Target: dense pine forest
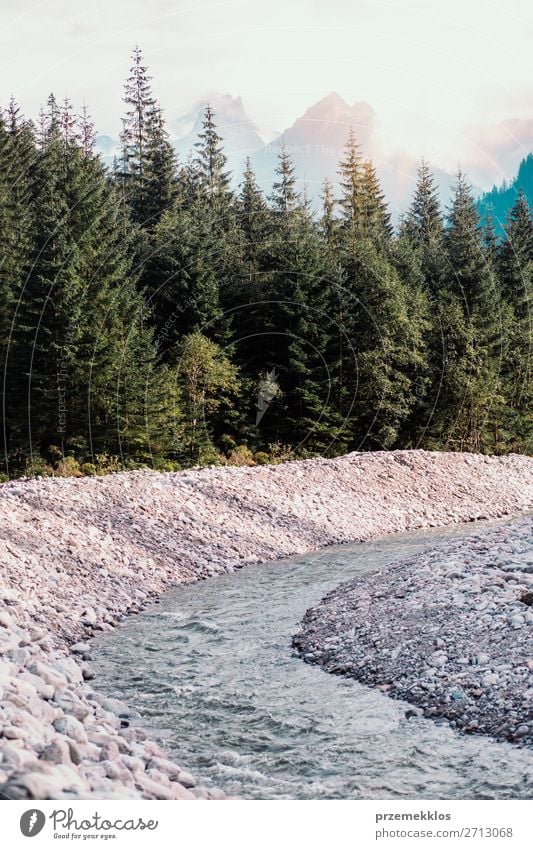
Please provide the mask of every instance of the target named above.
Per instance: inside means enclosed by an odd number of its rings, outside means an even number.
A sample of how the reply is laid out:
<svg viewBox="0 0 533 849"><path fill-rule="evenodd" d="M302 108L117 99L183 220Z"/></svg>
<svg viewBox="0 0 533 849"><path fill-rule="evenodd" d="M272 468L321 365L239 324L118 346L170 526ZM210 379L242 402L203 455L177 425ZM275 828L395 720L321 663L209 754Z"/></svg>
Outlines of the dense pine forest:
<svg viewBox="0 0 533 849"><path fill-rule="evenodd" d="M274 185L264 194L247 163L238 191L233 188L214 114L207 108L193 156L178 163L140 51L136 49L125 89L121 155L110 172L94 150L95 130L87 112L78 117L68 100L60 103L51 95L36 124L24 118L13 99L0 117L0 251L3 478L32 474L89 474L147 466L166 470L207 463L249 464L350 451L416 447L497 453L531 450L530 300L533 268L533 222L525 196L518 193L501 240L490 221L482 223L466 175L458 173L452 206L443 211L428 164L421 163L412 202L395 232L373 163L365 160L351 130L339 166L339 191L326 183L319 215L298 191L290 151L281 148Z"/></svg>

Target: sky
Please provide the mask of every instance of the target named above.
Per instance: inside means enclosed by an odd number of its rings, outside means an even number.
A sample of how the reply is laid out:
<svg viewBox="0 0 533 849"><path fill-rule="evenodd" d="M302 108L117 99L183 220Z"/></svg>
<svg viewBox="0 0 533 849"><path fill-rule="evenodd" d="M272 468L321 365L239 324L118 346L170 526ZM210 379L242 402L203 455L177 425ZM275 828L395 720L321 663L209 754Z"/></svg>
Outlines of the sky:
<svg viewBox="0 0 533 849"><path fill-rule="evenodd" d="M487 186L511 176L520 158L533 148L533 4L528 0L446 0L236 0L39 0L0 0L0 101L4 103L12 93L29 116L34 117L51 90L60 98L68 94L77 106L86 101L101 133L117 136L120 126L122 84L129 70L132 46L140 44L154 79L154 90L171 122L188 111L192 102L213 91L241 95L248 114L265 133L286 128L315 101L334 90L350 103L365 100L374 108L383 145L390 150L402 149L417 157L424 155L436 165L452 171L461 165Z"/></svg>

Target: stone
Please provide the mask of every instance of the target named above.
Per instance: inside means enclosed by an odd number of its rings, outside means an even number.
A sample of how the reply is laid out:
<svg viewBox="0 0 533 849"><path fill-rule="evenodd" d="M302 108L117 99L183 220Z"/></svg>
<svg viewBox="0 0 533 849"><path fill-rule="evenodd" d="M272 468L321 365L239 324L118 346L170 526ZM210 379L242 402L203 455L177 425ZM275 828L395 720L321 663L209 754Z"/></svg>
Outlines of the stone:
<svg viewBox="0 0 533 849"><path fill-rule="evenodd" d="M83 744L87 743L88 739L86 731L82 723L73 716L68 715L60 719L54 721L53 725L56 730L67 737L72 738L75 742Z"/></svg>
<svg viewBox="0 0 533 849"><path fill-rule="evenodd" d="M117 759L120 755L120 751L118 745L112 740L111 740L102 746L100 757L100 761L112 761Z"/></svg>
<svg viewBox="0 0 533 849"><path fill-rule="evenodd" d="M70 764L71 762L70 748L66 741L57 739L44 748L41 754L41 759L56 764Z"/></svg>

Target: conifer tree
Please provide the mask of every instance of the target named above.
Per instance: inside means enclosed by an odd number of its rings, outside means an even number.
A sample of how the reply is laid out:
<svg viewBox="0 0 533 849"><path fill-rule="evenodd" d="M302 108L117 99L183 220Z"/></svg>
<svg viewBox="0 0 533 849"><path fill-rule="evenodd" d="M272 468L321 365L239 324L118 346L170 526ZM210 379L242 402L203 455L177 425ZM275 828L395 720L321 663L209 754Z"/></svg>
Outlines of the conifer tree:
<svg viewBox="0 0 533 849"><path fill-rule="evenodd" d="M275 171L276 178L273 184L273 190L270 198L273 209L275 213L286 216L298 209L301 205L301 199L296 187L296 183L295 168L289 153L283 144L278 156L278 162Z"/></svg>
<svg viewBox="0 0 533 849"><path fill-rule="evenodd" d="M531 343L531 305L533 293L533 223L530 209L523 193L519 193L516 201L509 213L505 228L505 238L499 250L499 267L503 298L511 312L507 334L505 354L502 369L505 403L501 411L503 433L502 440L508 449L530 453L533 446L533 418L531 414L533 402L533 373Z"/></svg>
<svg viewBox="0 0 533 849"><path fill-rule="evenodd" d="M333 250L338 243L338 221L335 214L336 208L336 202L331 182L327 178L323 184L321 196L322 204L322 213L320 221L321 229L326 244Z"/></svg>
<svg viewBox="0 0 533 849"><path fill-rule="evenodd" d="M496 437L494 425L502 402L500 370L504 341L507 334L508 314L501 309L497 280L485 248L479 218L470 188L463 174L459 173L445 237L447 264L447 291L439 297L438 305L444 344L444 363L442 389L435 415L435 425L440 441L456 450L488 450Z"/></svg>
<svg viewBox="0 0 533 849"><path fill-rule="evenodd" d="M17 320L17 306L23 290L25 278L31 261L31 251L33 236L33 211L29 189L29 172L35 156L33 129L30 123L23 120L16 104L12 99L5 117L0 114L0 361L0 372L2 384L2 406L0 436L0 458L8 474L10 466L9 447L18 424L13 414L20 391L20 382L13 360L14 332Z"/></svg>
<svg viewBox="0 0 533 849"><path fill-rule="evenodd" d="M196 150L195 161L200 189L214 205L223 204L229 199L231 176L227 168L227 158L223 150L222 139L217 131L212 108L207 104L202 123L202 131L198 137L198 141L195 145Z"/></svg>
<svg viewBox="0 0 533 849"><path fill-rule="evenodd" d="M363 163L360 188L361 194L361 235L371 240L375 245L384 249L389 242L393 232L391 222L391 218L384 194L381 189L374 165L370 159Z"/></svg>
<svg viewBox="0 0 533 849"><path fill-rule="evenodd" d="M147 220L144 209L148 176L146 172L146 163L150 123L156 104L152 91L151 81L152 79L144 62L141 49L137 45L133 51L131 72L124 86L124 101L127 110L122 122L123 126L120 138L122 149L121 159L117 164L117 176L122 182L122 187L130 207L133 219L138 223L143 223Z"/></svg>
<svg viewBox="0 0 533 849"><path fill-rule="evenodd" d="M402 227L402 231L420 251L421 267L427 289L433 296L443 287L445 272L445 266L443 245L444 225L437 188L427 162L423 159L418 169L417 182L412 202Z"/></svg>
<svg viewBox="0 0 533 849"><path fill-rule="evenodd" d="M135 385L144 360L154 360L155 352L148 337L137 325L141 307L130 265L133 254L123 238L122 228L118 226L120 213L113 188L97 155L88 156L77 140L78 134L64 132L54 100L50 98L46 120L41 120L41 151L31 170L31 198L35 216L34 258L29 269L17 317L12 366L22 378L24 391L18 393L14 417L19 429L12 428L15 440L32 446L32 452L45 451L49 445L58 446L63 452L74 451L82 455L104 450L119 453L121 443L131 437L130 421L117 417L117 404L122 404L125 386ZM146 386L142 386L143 397L135 396L128 387L128 404L137 408L145 402ZM124 341L134 338L134 343L124 358Z"/></svg>
<svg viewBox="0 0 533 849"><path fill-rule="evenodd" d="M145 150L145 162L144 213L147 226L153 228L161 218L165 211L170 209L177 197L178 190L177 177L177 164L175 151L169 140L160 104L155 104L148 114L147 121L147 134Z"/></svg>
<svg viewBox="0 0 533 849"><path fill-rule="evenodd" d="M344 155L339 165L340 188L341 192L339 203L343 227L348 231L353 240L360 234L362 198L361 184L363 167L363 160L360 146L352 129L350 129L344 151Z"/></svg>

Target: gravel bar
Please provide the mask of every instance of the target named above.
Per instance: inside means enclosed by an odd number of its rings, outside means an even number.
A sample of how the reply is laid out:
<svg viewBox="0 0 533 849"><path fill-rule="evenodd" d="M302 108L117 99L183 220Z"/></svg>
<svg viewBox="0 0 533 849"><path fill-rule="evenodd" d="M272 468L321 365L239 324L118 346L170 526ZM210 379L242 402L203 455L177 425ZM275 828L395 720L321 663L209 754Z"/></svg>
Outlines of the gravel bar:
<svg viewBox="0 0 533 849"><path fill-rule="evenodd" d="M196 787L194 777L177 764L136 725L135 711L111 698L105 698L91 687L91 636L117 626L125 615L139 611L166 590L181 583L209 578L250 563L270 561L324 547L420 528L444 526L466 521L516 515L532 506L533 460L516 454L502 457L417 451L355 453L332 460L317 459L251 468L211 468L174 473L130 472L99 478L19 480L0 485L0 797L5 799L134 798L163 799L222 798L223 793Z"/></svg>
<svg viewBox="0 0 533 849"><path fill-rule="evenodd" d="M319 665L327 672L351 677L415 706L406 710L407 717L422 715L466 733L483 734L525 746L533 746L533 520L528 517L436 547L392 566L347 582L328 594L319 606L306 612L301 632L292 641L305 661Z"/></svg>

